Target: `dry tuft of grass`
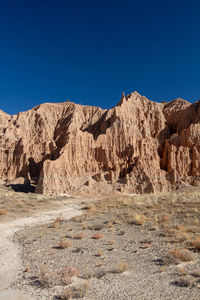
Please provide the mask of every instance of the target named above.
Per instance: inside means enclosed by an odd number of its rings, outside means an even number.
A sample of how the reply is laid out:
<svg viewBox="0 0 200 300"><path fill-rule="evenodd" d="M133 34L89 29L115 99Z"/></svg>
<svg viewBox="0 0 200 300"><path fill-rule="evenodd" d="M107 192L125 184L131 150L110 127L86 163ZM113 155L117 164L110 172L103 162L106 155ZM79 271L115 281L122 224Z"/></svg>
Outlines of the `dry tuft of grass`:
<svg viewBox="0 0 200 300"><path fill-rule="evenodd" d="M114 270L115 273L122 273L128 270L128 264L125 262L121 261L117 263Z"/></svg>
<svg viewBox="0 0 200 300"><path fill-rule="evenodd" d="M54 275L56 274L54 274L50 271L44 266L42 266L39 273L38 278L40 283L43 287L47 287L48 288L53 286L57 283L55 281L55 277Z"/></svg>
<svg viewBox="0 0 200 300"><path fill-rule="evenodd" d="M62 285L60 284L68 285L72 283L73 279L73 277L78 276L78 275L80 271L77 269L71 266L63 268L62 270L53 271L48 269L46 266L42 266L39 273L38 278L40 283L43 287L50 288L56 285Z"/></svg>
<svg viewBox="0 0 200 300"><path fill-rule="evenodd" d="M110 240L108 242L109 245L114 245L115 241L114 239Z"/></svg>
<svg viewBox="0 0 200 300"><path fill-rule="evenodd" d="M87 205L84 207L83 208L85 211L86 209L88 213L95 213L97 209L96 208L95 204L90 204L92 205Z"/></svg>
<svg viewBox="0 0 200 300"><path fill-rule="evenodd" d="M183 267L179 267L178 269L178 273L181 275L188 275L189 273L189 271Z"/></svg>
<svg viewBox="0 0 200 300"><path fill-rule="evenodd" d="M147 249L151 247L153 245L150 243L143 243L141 247L143 249Z"/></svg>
<svg viewBox="0 0 200 300"><path fill-rule="evenodd" d="M83 221L82 220L81 226L82 224L82 228L83 230L87 229L87 223Z"/></svg>
<svg viewBox="0 0 200 300"><path fill-rule="evenodd" d="M86 234L83 232L81 232L77 234L72 238L77 239L82 239L86 237Z"/></svg>
<svg viewBox="0 0 200 300"><path fill-rule="evenodd" d="M58 228L60 226L60 222L59 222L55 220L54 222L53 220L52 227L53 228Z"/></svg>
<svg viewBox="0 0 200 300"><path fill-rule="evenodd" d="M174 231L174 241L180 243L185 242L183 241L188 241L190 239L190 235L186 232Z"/></svg>
<svg viewBox="0 0 200 300"><path fill-rule="evenodd" d="M193 273L192 275L195 277L200 278L200 268L198 269L196 269Z"/></svg>
<svg viewBox="0 0 200 300"><path fill-rule="evenodd" d="M103 256L103 250L99 250L97 254L96 255L96 256L101 257Z"/></svg>
<svg viewBox="0 0 200 300"><path fill-rule="evenodd" d="M102 239L104 237L103 234L102 234L98 232L96 233L92 236L92 239Z"/></svg>
<svg viewBox="0 0 200 300"><path fill-rule="evenodd" d="M161 223L165 223L169 221L171 217L170 215L162 215L158 216L158 222Z"/></svg>
<svg viewBox="0 0 200 300"><path fill-rule="evenodd" d="M132 225L132 224L141 226L144 225L145 221L145 216L140 214L136 214L132 216L129 216L128 219L128 224Z"/></svg>
<svg viewBox="0 0 200 300"><path fill-rule="evenodd" d="M0 211L0 215L7 215L9 213L8 210L4 209L1 209Z"/></svg>
<svg viewBox="0 0 200 300"><path fill-rule="evenodd" d="M168 252L163 261L165 265L166 264L176 263L174 264L176 264L180 262L180 261L185 262L194 261L195 259L195 254L191 251L187 249L173 249Z"/></svg>
<svg viewBox="0 0 200 300"><path fill-rule="evenodd" d="M72 287L64 290L62 294L62 295L59 296L59 299L65 300L70 299L76 299L85 297L89 286L89 281L87 281L87 282L77 287L75 286Z"/></svg>
<svg viewBox="0 0 200 300"><path fill-rule="evenodd" d="M192 244L195 249L195 250L200 251L200 237L196 237L196 238L195 240Z"/></svg>
<svg viewBox="0 0 200 300"><path fill-rule="evenodd" d="M75 268L70 266L71 267L67 267L63 269L62 269L60 273L62 282L63 284L67 285L71 284L73 279L72 278L79 275L80 271L79 270Z"/></svg>
<svg viewBox="0 0 200 300"><path fill-rule="evenodd" d="M62 249L70 248L72 244L70 241L65 238L62 238L59 244L59 247Z"/></svg>
<svg viewBox="0 0 200 300"><path fill-rule="evenodd" d="M192 279L192 276L187 275L183 277L182 277L174 282L174 284L180 287L194 287L195 285L195 281L193 277Z"/></svg>
<svg viewBox="0 0 200 300"><path fill-rule="evenodd" d="M92 268L90 267L86 267L84 274L82 277L85 279L90 279L94 276L94 272Z"/></svg>

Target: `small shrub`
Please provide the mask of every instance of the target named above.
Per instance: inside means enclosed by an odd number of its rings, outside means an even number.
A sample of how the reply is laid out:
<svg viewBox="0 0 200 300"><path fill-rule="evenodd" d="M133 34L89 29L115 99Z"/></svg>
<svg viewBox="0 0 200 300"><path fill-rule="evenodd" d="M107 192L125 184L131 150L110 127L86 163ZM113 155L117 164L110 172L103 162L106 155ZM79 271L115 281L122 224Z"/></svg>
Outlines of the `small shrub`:
<svg viewBox="0 0 200 300"><path fill-rule="evenodd" d="M132 225L132 224L141 226L144 225L145 220L145 216L143 215L136 214L132 216L129 216L128 219L128 224Z"/></svg>
<svg viewBox="0 0 200 300"><path fill-rule="evenodd" d="M62 294L59 298L63 300L66 300L71 298L72 299L76 299L85 297L86 294L89 286L89 281L87 281L87 282L83 284L78 287L74 286L68 289L65 289Z"/></svg>
<svg viewBox="0 0 200 300"><path fill-rule="evenodd" d="M102 239L103 237L104 236L100 233L99 232L95 233L92 237L92 239Z"/></svg>
<svg viewBox="0 0 200 300"><path fill-rule="evenodd" d="M74 294L73 289L71 288L67 288L69 289L65 289L62 294L62 296L61 294L58 298L63 300L67 300L71 298L73 298Z"/></svg>
<svg viewBox="0 0 200 300"><path fill-rule="evenodd" d="M59 244L59 246L62 250L63 249L71 247L72 243L68 240L66 238L62 238L62 239Z"/></svg>
<svg viewBox="0 0 200 300"><path fill-rule="evenodd" d="M150 248L152 245L151 243L143 243L141 247L144 249Z"/></svg>
<svg viewBox="0 0 200 300"><path fill-rule="evenodd" d="M179 274L184 275L188 275L189 274L188 270L182 267L178 268L178 270Z"/></svg>
<svg viewBox="0 0 200 300"><path fill-rule="evenodd" d="M182 249L180 250L176 249L172 249L174 250L170 250L166 256L165 255L164 262L165 264L169 264L174 263L176 264L180 262L180 261L187 262L192 261L196 258L195 257L194 253L187 249Z"/></svg>
<svg viewBox="0 0 200 300"><path fill-rule="evenodd" d="M87 223L86 222L82 222L82 228L83 230L87 229Z"/></svg>
<svg viewBox="0 0 200 300"><path fill-rule="evenodd" d="M94 274L93 269L91 267L87 267L83 276L83 278L88 279L92 278Z"/></svg>
<svg viewBox="0 0 200 300"><path fill-rule="evenodd" d="M40 272L38 276L39 281L42 286L45 287L49 288L50 287L54 286L56 284L55 279L55 274L54 274L45 267L47 266L42 266L40 270Z"/></svg>
<svg viewBox="0 0 200 300"><path fill-rule="evenodd" d="M72 283L72 277L78 276L80 271L77 269L73 267L67 267L63 269L60 272L61 277L62 281L65 285L68 285Z"/></svg>
<svg viewBox="0 0 200 300"><path fill-rule="evenodd" d="M200 237L197 237L193 243L192 244L195 249L195 250L200 251Z"/></svg>
<svg viewBox="0 0 200 300"><path fill-rule="evenodd" d="M122 273L128 270L128 264L125 262L121 261L119 262L118 262L115 268L114 272L117 273Z"/></svg>
<svg viewBox="0 0 200 300"><path fill-rule="evenodd" d="M170 220L170 216L168 215L160 215L162 216L158 216L158 222L161 223L165 223L169 221Z"/></svg>
<svg viewBox="0 0 200 300"><path fill-rule="evenodd" d="M80 222L80 217L79 216L75 216L71 219L76 222Z"/></svg>
<svg viewBox="0 0 200 300"><path fill-rule="evenodd" d="M188 233L186 232L175 231L174 233L174 237L175 241L180 243L186 241L190 239L190 237Z"/></svg>
<svg viewBox="0 0 200 300"><path fill-rule="evenodd" d="M107 227L110 228L114 227L113 226L113 221L112 223L111 221L107 223Z"/></svg>
<svg viewBox="0 0 200 300"><path fill-rule="evenodd" d="M187 249L183 249L179 251L179 259L184 262L187 262L195 260L195 256L194 253Z"/></svg>
<svg viewBox="0 0 200 300"><path fill-rule="evenodd" d="M180 287L188 287L192 286L191 287L195 285L195 281L191 276L187 275L188 276L185 276L181 278L180 279L175 281L174 284Z"/></svg>
<svg viewBox="0 0 200 300"><path fill-rule="evenodd" d="M74 239L82 239L86 237L84 236L86 236L84 232L83 232L76 234L74 237Z"/></svg>
<svg viewBox="0 0 200 300"><path fill-rule="evenodd" d="M101 224L95 224L91 226L89 226L90 231L91 230L94 230L99 231L103 229L105 227Z"/></svg>
<svg viewBox="0 0 200 300"><path fill-rule="evenodd" d="M52 228L58 228L60 224L60 223L55 220L52 224Z"/></svg>
<svg viewBox="0 0 200 300"><path fill-rule="evenodd" d="M192 275L195 277L200 278L200 268L196 270L195 270Z"/></svg>
<svg viewBox="0 0 200 300"><path fill-rule="evenodd" d="M99 267L103 266L104 263L102 262L97 262L95 266L95 267Z"/></svg>
<svg viewBox="0 0 200 300"><path fill-rule="evenodd" d="M86 205L84 208L83 206L83 209L88 211L90 213L95 213L96 212L96 208L94 204L90 205Z"/></svg>
<svg viewBox="0 0 200 300"><path fill-rule="evenodd" d="M115 242L115 240L109 240L108 244L109 242L109 245L113 245Z"/></svg>
<svg viewBox="0 0 200 300"><path fill-rule="evenodd" d="M5 209L1 209L0 211L0 215L7 215L8 213L9 212Z"/></svg>
<svg viewBox="0 0 200 300"><path fill-rule="evenodd" d="M73 277L78 276L79 272L79 270L71 266L63 268L62 270L53 271L49 270L46 266L42 266L42 267L38 276L40 283L43 287L49 288L59 284L59 285L64 284L64 285L68 285L72 283Z"/></svg>
<svg viewBox="0 0 200 300"><path fill-rule="evenodd" d="M103 256L103 250L99 250L97 254L96 255L96 256L101 257Z"/></svg>

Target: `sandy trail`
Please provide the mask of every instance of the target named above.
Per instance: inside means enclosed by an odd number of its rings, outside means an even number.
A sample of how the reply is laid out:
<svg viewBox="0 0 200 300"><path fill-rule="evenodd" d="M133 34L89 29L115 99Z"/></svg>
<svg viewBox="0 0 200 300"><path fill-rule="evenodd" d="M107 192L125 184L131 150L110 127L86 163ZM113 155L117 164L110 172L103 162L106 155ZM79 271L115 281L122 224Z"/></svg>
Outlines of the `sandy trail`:
<svg viewBox="0 0 200 300"><path fill-rule="evenodd" d="M17 290L16 292L9 288L11 284L16 278L18 274L23 268L22 261L20 255L20 251L19 247L13 240L13 236L17 231L21 230L26 227L44 224L50 222L59 216L63 217L65 219L69 219L77 215L83 214L80 209L82 205L78 204L68 203L63 206L57 210L53 210L39 213L31 217L22 218L18 219L5 223L0 224L0 300L7 299L17 299ZM21 294L20 299L32 299Z"/></svg>

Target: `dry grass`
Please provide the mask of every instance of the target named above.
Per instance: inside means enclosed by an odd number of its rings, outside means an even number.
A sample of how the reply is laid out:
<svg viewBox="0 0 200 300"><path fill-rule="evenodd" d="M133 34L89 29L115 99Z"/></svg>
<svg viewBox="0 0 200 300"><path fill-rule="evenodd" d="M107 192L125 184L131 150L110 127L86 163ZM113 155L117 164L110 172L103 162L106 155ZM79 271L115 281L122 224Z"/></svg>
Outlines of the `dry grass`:
<svg viewBox="0 0 200 300"><path fill-rule="evenodd" d="M189 233L182 231L177 230L174 228L164 228L163 233L164 236L167 237L171 237L173 238L173 242L180 243L184 243L182 242L189 241L191 239L191 235L190 237Z"/></svg>
<svg viewBox="0 0 200 300"><path fill-rule="evenodd" d="M59 296L59 299L65 300L70 299L76 299L85 297L89 286L89 281L86 282L79 286L74 286L70 288L64 290L62 294L62 295Z"/></svg>
<svg viewBox="0 0 200 300"><path fill-rule="evenodd" d="M194 261L195 259L195 254L191 251L187 249L173 249L168 252L163 261L165 265L166 264L174 263L176 264L180 262L180 261L185 262Z"/></svg>
<svg viewBox="0 0 200 300"><path fill-rule="evenodd" d="M82 224L82 228L83 230L87 229L87 223L83 221L82 220L81 226Z"/></svg>
<svg viewBox="0 0 200 300"><path fill-rule="evenodd" d="M44 265L43 265L40 270L38 277L40 284L44 287L48 288L52 287L56 285L68 285L72 283L73 281L73 277L78 276L80 271L77 269L73 267L69 266L62 269L53 271L54 270L50 270Z"/></svg>
<svg viewBox="0 0 200 300"><path fill-rule="evenodd" d="M200 237L196 237L196 238L195 240L192 244L195 249L195 250L200 251Z"/></svg>
<svg viewBox="0 0 200 300"><path fill-rule="evenodd" d="M128 270L128 264L125 262L121 261L117 263L114 270L115 273L122 273Z"/></svg>
<svg viewBox="0 0 200 300"><path fill-rule="evenodd" d="M92 236L92 239L102 239L104 237L103 234L102 234L98 232L96 233Z"/></svg>
<svg viewBox="0 0 200 300"><path fill-rule="evenodd" d="M153 245L150 243L143 243L141 248L146 249L151 247Z"/></svg>
<svg viewBox="0 0 200 300"><path fill-rule="evenodd" d="M133 215L128 217L128 224L132 225L132 224L141 226L144 225L145 221L145 216L141 214L135 214Z"/></svg>
<svg viewBox="0 0 200 300"><path fill-rule="evenodd" d="M56 283L55 278L55 274L52 272L48 270L46 266L42 266L40 270L40 272L38 276L39 281L42 286L45 287L49 288L50 287L54 286Z"/></svg>
<svg viewBox="0 0 200 300"><path fill-rule="evenodd" d="M190 235L186 232L175 231L174 234L174 241L180 243L190 240Z"/></svg>
<svg viewBox="0 0 200 300"><path fill-rule="evenodd" d="M103 256L103 250L99 250L97 254L96 255L96 256L101 257Z"/></svg>
<svg viewBox="0 0 200 300"><path fill-rule="evenodd" d="M73 238L76 239L82 239L86 237L86 234L83 232L81 232L75 235L74 236Z"/></svg>
<svg viewBox="0 0 200 300"><path fill-rule="evenodd" d="M159 217L158 215L157 221L158 219L158 223L165 223L169 221L171 217L170 215L160 215Z"/></svg>
<svg viewBox="0 0 200 300"><path fill-rule="evenodd" d="M60 275L61 273L61 277L63 284L68 285L72 283L73 279L73 277L78 276L80 272L79 270L73 267L68 267L64 268L62 271L61 269Z"/></svg>
<svg viewBox="0 0 200 300"><path fill-rule="evenodd" d="M178 273L181 275L188 275L189 273L189 271L183 267L179 267L178 269Z"/></svg>
<svg viewBox="0 0 200 300"><path fill-rule="evenodd" d="M174 284L180 287L194 287L196 282L195 281L193 277L188 275L187 275L183 277L182 277L174 282Z"/></svg>
<svg viewBox="0 0 200 300"><path fill-rule="evenodd" d="M58 225L57 230L49 230L51 236L56 234L56 238L64 236L70 239L62 239L58 247L63 249L68 248L73 244L72 249L60 251L52 249L51 257L52 261L57 262L58 256L61 264L62 259L70 262L71 258L75 263L75 265L80 271L80 280L96 277L97 272L104 270L108 273L122 273L130 269L134 271L134 259L138 260L138 255L134 256L137 251L147 258L148 268L150 264L149 259L153 265L152 255L155 254L155 258L162 258L163 252L167 254L163 261L165 265L161 267L162 272L167 272L167 279L170 272L174 281L174 275L184 277L184 280L190 280L190 283L179 282L180 286L193 286L191 278L186 276L191 275L192 269L198 268L198 261L200 246L200 230L198 220L200 212L200 203L199 199L195 194L191 197L184 193L173 192L173 193L146 195L138 195L131 198L117 199L110 199L106 198L87 206L83 215L65 222L55 220ZM71 283L73 276L69 276L67 269L59 274L63 286ZM78 292L70 287L65 292L61 299L68 299L78 296ZM177 266L168 266L168 264L176 264L193 261L195 264L185 264L189 271L182 267L177 270ZM48 273L43 275L47 287L51 285L51 276ZM124 263L126 251L127 251L127 258L130 253L129 266L126 261ZM178 243L174 250L168 250L172 248L172 243ZM111 245L115 244L116 251L112 251ZM114 277L119 276L112 274L109 275ZM190 250L184 249L190 246ZM105 266L100 268L103 262ZM106 259L107 265L103 260ZM65 235L70 232L71 235ZM49 244L53 242L49 240Z"/></svg>
<svg viewBox="0 0 200 300"><path fill-rule="evenodd" d="M195 277L200 278L200 268L198 269L196 269L193 273L192 275Z"/></svg>
<svg viewBox="0 0 200 300"><path fill-rule="evenodd" d="M54 222L53 220L52 227L53 228L58 228L60 226L60 222L59 222L55 220Z"/></svg>
<svg viewBox="0 0 200 300"><path fill-rule="evenodd" d="M4 209L1 209L0 211L0 215L7 215L9 213L8 210Z"/></svg>
<svg viewBox="0 0 200 300"><path fill-rule="evenodd" d="M34 213L49 210L56 208L57 204L55 204L55 200L61 202L66 200L67 198L62 196L37 194L32 193L14 192L10 187L0 186L0 213L0 220L9 220L31 215Z"/></svg>
<svg viewBox="0 0 200 300"><path fill-rule="evenodd" d="M108 241L109 245L113 245L115 242L115 240L113 239Z"/></svg>
<svg viewBox="0 0 200 300"><path fill-rule="evenodd" d="M94 272L92 267L88 266L87 266L85 270L84 275L82 277L85 279L90 279L94 276Z"/></svg>
<svg viewBox="0 0 200 300"><path fill-rule="evenodd" d="M72 244L70 241L65 238L62 238L59 244L59 248L63 249L70 248Z"/></svg>

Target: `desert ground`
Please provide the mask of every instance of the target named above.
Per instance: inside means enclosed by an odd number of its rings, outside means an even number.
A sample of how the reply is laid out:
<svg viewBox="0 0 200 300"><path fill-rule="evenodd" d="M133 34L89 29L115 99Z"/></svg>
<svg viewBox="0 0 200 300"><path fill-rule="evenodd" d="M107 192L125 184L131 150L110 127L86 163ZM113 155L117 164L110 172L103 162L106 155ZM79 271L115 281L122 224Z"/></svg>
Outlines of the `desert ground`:
<svg viewBox="0 0 200 300"><path fill-rule="evenodd" d="M134 195L108 196L92 198L86 198L70 197L66 195L50 196L15 192L5 187L0 188L0 241L1 265L0 276L1 280L0 291L0 299L33 299L37 300L56 299L80 299L95 300L124 299L200 299L200 188L186 186L176 191L165 193Z"/></svg>

